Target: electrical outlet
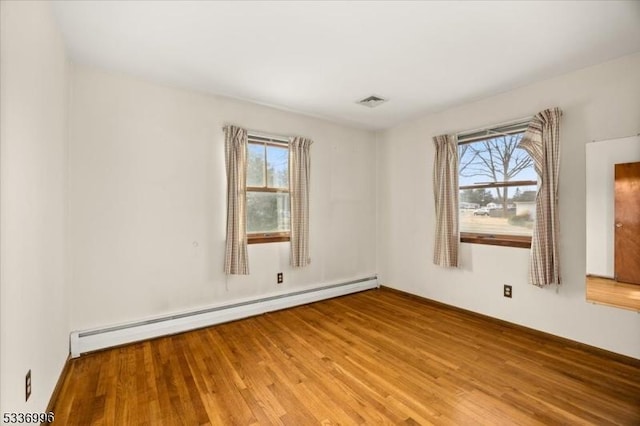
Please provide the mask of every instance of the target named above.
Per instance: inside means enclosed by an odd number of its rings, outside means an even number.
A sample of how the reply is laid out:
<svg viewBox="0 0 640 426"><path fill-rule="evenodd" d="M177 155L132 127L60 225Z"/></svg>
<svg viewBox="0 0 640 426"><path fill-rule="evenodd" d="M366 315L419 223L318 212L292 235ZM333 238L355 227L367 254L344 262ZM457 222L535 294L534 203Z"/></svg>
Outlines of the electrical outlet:
<svg viewBox="0 0 640 426"><path fill-rule="evenodd" d="M30 397L32 388L31 375L31 370L28 370L28 371L25 378L25 401L28 401L29 397Z"/></svg>
<svg viewBox="0 0 640 426"><path fill-rule="evenodd" d="M278 284L282 284L283 282L283 274L284 273L281 272L277 273L277 282Z"/></svg>
<svg viewBox="0 0 640 426"><path fill-rule="evenodd" d="M503 293L504 297L511 298L512 298L512 286L510 285L504 285Z"/></svg>

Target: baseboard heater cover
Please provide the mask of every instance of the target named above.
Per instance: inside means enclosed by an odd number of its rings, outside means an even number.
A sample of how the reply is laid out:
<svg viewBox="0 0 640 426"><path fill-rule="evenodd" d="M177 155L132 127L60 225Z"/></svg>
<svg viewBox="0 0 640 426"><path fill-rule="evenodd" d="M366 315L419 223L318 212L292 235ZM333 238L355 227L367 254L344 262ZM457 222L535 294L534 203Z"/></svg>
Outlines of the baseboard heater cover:
<svg viewBox="0 0 640 426"><path fill-rule="evenodd" d="M70 346L71 356L75 358L85 353L134 342L183 332L288 308L362 291L379 287L377 276L373 276L346 282L270 296L238 302L233 302L220 306L156 318L148 320L115 326L83 331L72 331L70 337Z"/></svg>

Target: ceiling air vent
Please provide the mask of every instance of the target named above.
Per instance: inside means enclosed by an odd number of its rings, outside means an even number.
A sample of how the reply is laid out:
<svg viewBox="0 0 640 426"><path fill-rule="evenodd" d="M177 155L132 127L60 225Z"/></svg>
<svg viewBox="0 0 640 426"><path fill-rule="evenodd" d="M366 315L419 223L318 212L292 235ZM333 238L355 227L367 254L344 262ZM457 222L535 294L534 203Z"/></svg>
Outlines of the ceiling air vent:
<svg viewBox="0 0 640 426"><path fill-rule="evenodd" d="M371 108L377 107L383 103L387 102L387 99L374 95L372 95L356 102L357 103L364 106Z"/></svg>

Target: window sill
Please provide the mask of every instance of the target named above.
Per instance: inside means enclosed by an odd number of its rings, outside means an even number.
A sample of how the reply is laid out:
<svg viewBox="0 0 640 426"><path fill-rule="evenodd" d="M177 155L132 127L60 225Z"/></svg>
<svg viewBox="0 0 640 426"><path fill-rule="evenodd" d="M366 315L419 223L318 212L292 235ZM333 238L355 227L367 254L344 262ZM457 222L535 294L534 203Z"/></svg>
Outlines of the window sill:
<svg viewBox="0 0 640 426"><path fill-rule="evenodd" d="M251 234L247 236L247 244L257 244L279 242L286 242L290 241L290 237L289 233L280 233L276 234Z"/></svg>
<svg viewBox="0 0 640 426"><path fill-rule="evenodd" d="M503 246L521 248L531 248L531 237L524 236L502 235L495 235L471 233L460 233L460 242L467 243L491 245Z"/></svg>

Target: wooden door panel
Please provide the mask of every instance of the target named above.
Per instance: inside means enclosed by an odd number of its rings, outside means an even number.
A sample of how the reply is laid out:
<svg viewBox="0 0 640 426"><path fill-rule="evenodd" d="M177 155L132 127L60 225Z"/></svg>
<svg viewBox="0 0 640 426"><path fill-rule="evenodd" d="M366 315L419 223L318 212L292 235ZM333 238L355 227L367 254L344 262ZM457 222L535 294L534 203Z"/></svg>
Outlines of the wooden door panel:
<svg viewBox="0 0 640 426"><path fill-rule="evenodd" d="M617 281L631 283L640 284L640 162L615 165L615 273Z"/></svg>

